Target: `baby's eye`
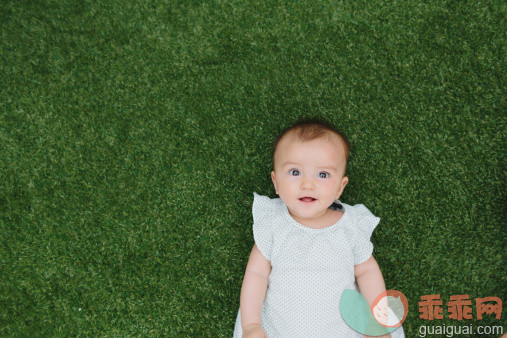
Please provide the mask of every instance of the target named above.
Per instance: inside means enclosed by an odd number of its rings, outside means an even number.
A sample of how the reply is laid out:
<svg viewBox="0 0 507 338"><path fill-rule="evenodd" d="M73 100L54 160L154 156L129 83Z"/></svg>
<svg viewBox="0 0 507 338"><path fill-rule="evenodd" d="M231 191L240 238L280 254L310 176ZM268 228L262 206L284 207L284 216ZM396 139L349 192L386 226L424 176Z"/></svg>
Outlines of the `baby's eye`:
<svg viewBox="0 0 507 338"><path fill-rule="evenodd" d="M295 169L293 169L289 171L289 175L295 176L299 176L300 173L299 170Z"/></svg>
<svg viewBox="0 0 507 338"><path fill-rule="evenodd" d="M325 172L321 172L320 174L319 172L319 178L327 178L329 177L329 173Z"/></svg>

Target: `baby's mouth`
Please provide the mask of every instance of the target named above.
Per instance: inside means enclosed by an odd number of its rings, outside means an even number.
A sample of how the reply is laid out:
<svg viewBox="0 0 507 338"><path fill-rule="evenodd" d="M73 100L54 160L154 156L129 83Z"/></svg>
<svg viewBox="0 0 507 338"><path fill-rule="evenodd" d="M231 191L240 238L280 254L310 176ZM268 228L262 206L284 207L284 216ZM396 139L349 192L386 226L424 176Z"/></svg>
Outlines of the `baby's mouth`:
<svg viewBox="0 0 507 338"><path fill-rule="evenodd" d="M301 201L304 202L312 202L316 200L315 198L309 197L303 197L298 199Z"/></svg>

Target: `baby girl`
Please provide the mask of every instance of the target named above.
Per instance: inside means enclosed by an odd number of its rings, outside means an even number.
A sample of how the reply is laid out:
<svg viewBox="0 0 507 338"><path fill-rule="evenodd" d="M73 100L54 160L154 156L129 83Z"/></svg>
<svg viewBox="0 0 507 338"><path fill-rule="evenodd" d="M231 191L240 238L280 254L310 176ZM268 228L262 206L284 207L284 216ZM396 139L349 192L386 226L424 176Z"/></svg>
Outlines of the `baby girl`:
<svg viewBox="0 0 507 338"><path fill-rule="evenodd" d="M339 306L342 293L345 289L358 289L370 305L385 288L383 277L376 261L372 255L373 245L369 239L380 219L373 215L363 204L349 205L339 201L349 178L345 176L350 144L345 137L331 126L318 121L307 121L296 124L281 134L274 143L273 166L271 177L278 198L272 199L254 193L253 212L253 233L255 242L248 261L241 291L240 304L233 337L364 337L352 329L342 319ZM390 335L395 336L403 335L403 330L399 329Z"/></svg>

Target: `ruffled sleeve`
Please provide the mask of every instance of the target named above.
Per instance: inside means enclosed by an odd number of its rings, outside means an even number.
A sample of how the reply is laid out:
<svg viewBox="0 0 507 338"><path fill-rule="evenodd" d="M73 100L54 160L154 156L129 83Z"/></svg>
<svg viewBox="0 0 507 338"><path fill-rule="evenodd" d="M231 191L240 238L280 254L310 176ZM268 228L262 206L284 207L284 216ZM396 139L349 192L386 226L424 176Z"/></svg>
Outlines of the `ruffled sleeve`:
<svg viewBox="0 0 507 338"><path fill-rule="evenodd" d="M373 215L362 203L353 207L355 222L351 223L354 241L353 242L353 246L354 266L367 261L372 254L373 250L373 245L370 239L374 229L376 228L380 220L380 218Z"/></svg>
<svg viewBox="0 0 507 338"><path fill-rule="evenodd" d="M264 257L269 260L271 260L271 255L273 244L273 230L274 225L271 220L274 218L279 211L280 206L275 199L271 199L266 196L262 196L254 193L254 200L252 209L253 217L253 229L254 241Z"/></svg>

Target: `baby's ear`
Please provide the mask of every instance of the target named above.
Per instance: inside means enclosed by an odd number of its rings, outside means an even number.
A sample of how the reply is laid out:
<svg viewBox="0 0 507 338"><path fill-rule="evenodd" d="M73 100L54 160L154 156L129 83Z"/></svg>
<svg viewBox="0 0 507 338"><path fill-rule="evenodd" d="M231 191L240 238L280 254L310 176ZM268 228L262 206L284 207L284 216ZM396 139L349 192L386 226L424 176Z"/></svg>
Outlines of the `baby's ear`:
<svg viewBox="0 0 507 338"><path fill-rule="evenodd" d="M274 171L271 172L271 177L274 187L276 193L278 196L278 192L276 182L276 175Z"/></svg>
<svg viewBox="0 0 507 338"><path fill-rule="evenodd" d="M344 176L341 181L341 188L336 199L340 199L339 198L342 194L344 189L348 182L348 177Z"/></svg>
<svg viewBox="0 0 507 338"><path fill-rule="evenodd" d="M347 176L344 176L342 179L342 192L343 190L347 184L349 180Z"/></svg>

